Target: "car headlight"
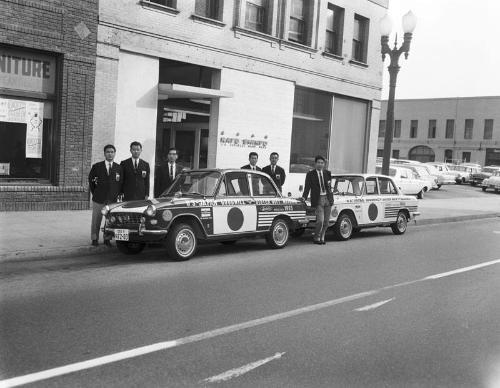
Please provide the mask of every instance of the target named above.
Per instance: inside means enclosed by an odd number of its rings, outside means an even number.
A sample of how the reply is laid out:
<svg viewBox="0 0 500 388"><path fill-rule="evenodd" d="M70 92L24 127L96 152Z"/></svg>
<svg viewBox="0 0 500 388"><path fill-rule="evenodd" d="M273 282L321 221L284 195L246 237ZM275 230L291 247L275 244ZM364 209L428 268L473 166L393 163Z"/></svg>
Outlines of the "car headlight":
<svg viewBox="0 0 500 388"><path fill-rule="evenodd" d="M150 217L153 217L156 213L156 207L154 205L150 205L146 208L145 213L146 215Z"/></svg>
<svg viewBox="0 0 500 388"><path fill-rule="evenodd" d="M101 213L105 216L109 213L110 209L108 205L107 205L103 207L101 211Z"/></svg>

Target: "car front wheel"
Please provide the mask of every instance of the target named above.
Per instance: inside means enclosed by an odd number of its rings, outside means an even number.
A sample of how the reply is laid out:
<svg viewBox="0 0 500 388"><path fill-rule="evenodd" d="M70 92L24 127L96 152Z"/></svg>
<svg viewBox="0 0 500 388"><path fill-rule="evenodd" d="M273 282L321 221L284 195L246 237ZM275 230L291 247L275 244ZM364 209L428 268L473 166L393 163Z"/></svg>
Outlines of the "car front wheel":
<svg viewBox="0 0 500 388"><path fill-rule="evenodd" d="M338 240L344 241L349 240L352 236L354 230L354 226L353 221L350 215L344 213L339 216L333 228L336 236Z"/></svg>
<svg viewBox="0 0 500 388"><path fill-rule="evenodd" d="M408 220L406 214L403 212L399 212L395 223L391 225L392 232L396 235L401 235L405 233L407 228Z"/></svg>
<svg viewBox="0 0 500 388"><path fill-rule="evenodd" d="M290 233L288 223L283 219L276 219L272 224L270 230L266 236L266 241L269 246L274 249L278 249L282 248L286 246L288 242Z"/></svg>
<svg viewBox="0 0 500 388"><path fill-rule="evenodd" d="M488 189L487 188L483 186L482 189L483 193L484 192Z"/></svg>
<svg viewBox="0 0 500 388"><path fill-rule="evenodd" d="M197 249L198 243L195 232L192 226L185 223L181 223L174 226L169 233L167 237L167 251L169 256L176 261L180 261L189 260L195 253Z"/></svg>
<svg viewBox="0 0 500 388"><path fill-rule="evenodd" d="M122 253L130 255L137 254L141 252L142 252L145 247L145 243L136 242L116 241L116 245L119 251Z"/></svg>

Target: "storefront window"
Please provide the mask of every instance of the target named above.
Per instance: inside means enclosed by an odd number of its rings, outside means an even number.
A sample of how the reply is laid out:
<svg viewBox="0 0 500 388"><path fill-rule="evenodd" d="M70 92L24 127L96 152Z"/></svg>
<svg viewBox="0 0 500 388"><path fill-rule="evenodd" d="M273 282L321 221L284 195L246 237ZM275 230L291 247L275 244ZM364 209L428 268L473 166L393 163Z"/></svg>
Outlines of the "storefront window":
<svg viewBox="0 0 500 388"><path fill-rule="evenodd" d="M43 102L39 101L14 99L0 97L0 179L49 179L50 165L50 152L53 104L47 101Z"/></svg>
<svg viewBox="0 0 500 388"><path fill-rule="evenodd" d="M290 172L295 173L305 173L314 167L314 161L315 155L321 155L328 159L331 109L332 96L326 93L308 89L295 88L294 107L290 162Z"/></svg>

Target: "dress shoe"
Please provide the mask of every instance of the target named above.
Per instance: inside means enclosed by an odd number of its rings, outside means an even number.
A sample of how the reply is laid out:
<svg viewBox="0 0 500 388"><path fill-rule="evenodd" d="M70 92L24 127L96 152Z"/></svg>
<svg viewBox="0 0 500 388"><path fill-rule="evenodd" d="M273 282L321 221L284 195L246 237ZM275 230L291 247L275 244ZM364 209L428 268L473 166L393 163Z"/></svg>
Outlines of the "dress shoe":
<svg viewBox="0 0 500 388"><path fill-rule="evenodd" d="M317 245L322 245L321 241L317 240L313 240L313 243Z"/></svg>
<svg viewBox="0 0 500 388"><path fill-rule="evenodd" d="M326 245L326 243L323 239L321 242L321 245Z"/></svg>
<svg viewBox="0 0 500 388"><path fill-rule="evenodd" d="M98 240L92 240L91 244L93 245L91 246L98 246Z"/></svg>
<svg viewBox="0 0 500 388"><path fill-rule="evenodd" d="M111 240L104 240L104 245L108 247L112 247L113 246L110 241Z"/></svg>

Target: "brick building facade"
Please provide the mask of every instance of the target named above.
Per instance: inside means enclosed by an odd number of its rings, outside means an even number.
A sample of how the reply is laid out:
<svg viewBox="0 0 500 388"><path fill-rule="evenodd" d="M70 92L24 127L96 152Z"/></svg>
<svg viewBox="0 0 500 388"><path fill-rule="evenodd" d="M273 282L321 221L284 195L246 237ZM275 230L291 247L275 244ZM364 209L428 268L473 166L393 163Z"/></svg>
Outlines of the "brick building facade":
<svg viewBox="0 0 500 388"><path fill-rule="evenodd" d="M260 166L267 165L270 152L277 151L288 176L283 190L297 195L316 154L324 155L335 172L359 172L373 169L375 164L383 66L380 57L379 19L387 12L387 0L254 0L107 0L100 2L97 42L96 81L92 162L102 160L102 146L107 143L116 144L118 161L129 157L129 143L135 140L143 143L143 158L157 168L164 161L169 147L175 146L180 156L179 162L187 167L239 167L246 164L249 151L258 151Z"/></svg>
<svg viewBox="0 0 500 388"><path fill-rule="evenodd" d="M500 96L479 96L474 97L439 98L419 99L401 99L395 101L395 114L394 137L392 145L392 156L396 158L411 159L423 161L471 162L483 165L500 165ZM378 155L383 155L387 101L383 101L379 129Z"/></svg>
<svg viewBox="0 0 500 388"><path fill-rule="evenodd" d="M98 17L98 0L0 0L0 211L21 210L88 209L89 201L87 178L91 160L97 25Z"/></svg>

